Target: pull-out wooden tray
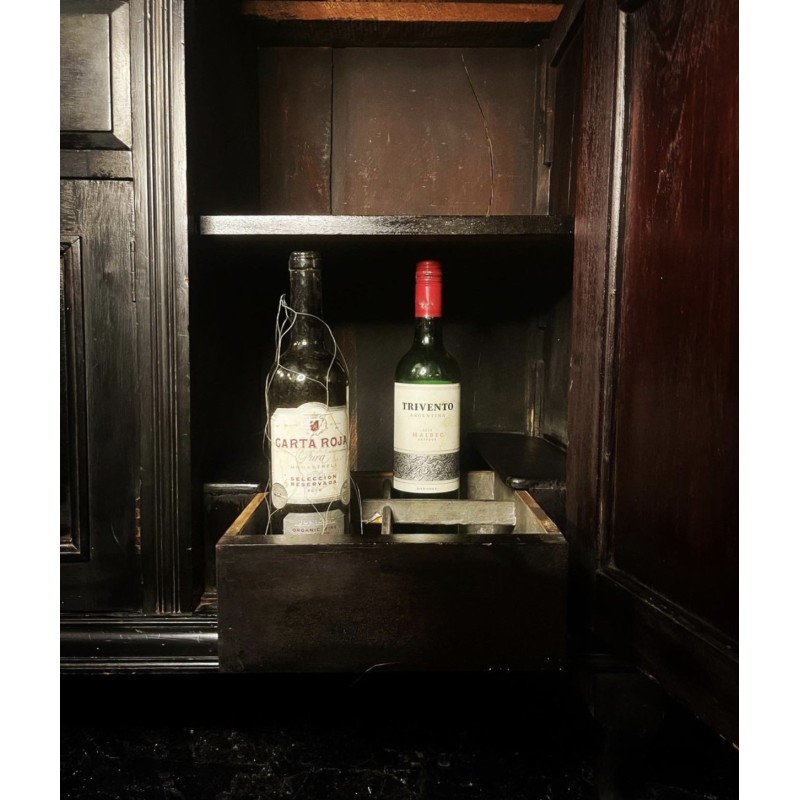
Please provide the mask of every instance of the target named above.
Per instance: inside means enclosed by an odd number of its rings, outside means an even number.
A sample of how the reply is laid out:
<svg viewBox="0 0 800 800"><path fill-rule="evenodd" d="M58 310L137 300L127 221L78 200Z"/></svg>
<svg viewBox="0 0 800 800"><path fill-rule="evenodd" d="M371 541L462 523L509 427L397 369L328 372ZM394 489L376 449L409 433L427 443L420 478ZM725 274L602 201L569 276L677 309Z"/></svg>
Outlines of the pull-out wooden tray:
<svg viewBox="0 0 800 800"><path fill-rule="evenodd" d="M365 522L353 536L297 536L265 535L268 516L264 493L257 494L216 545L220 670L230 672L361 672L372 669L415 670L557 669L565 652L567 543L555 524L527 493L507 488L493 472L472 472L465 475L461 501L384 499L381 495L387 475L353 475L359 490L350 508ZM406 523L457 526L458 533L393 533Z"/></svg>

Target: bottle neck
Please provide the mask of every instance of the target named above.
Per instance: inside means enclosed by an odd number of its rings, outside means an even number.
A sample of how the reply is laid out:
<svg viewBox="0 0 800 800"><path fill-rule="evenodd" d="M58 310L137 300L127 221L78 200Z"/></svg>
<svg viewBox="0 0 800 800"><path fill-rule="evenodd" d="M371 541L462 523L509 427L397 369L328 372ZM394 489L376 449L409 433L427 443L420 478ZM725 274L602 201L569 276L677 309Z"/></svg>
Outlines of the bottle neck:
<svg viewBox="0 0 800 800"><path fill-rule="evenodd" d="M415 325L414 342L416 346L431 349L437 349L443 347L443 330L441 317L425 317L417 316L415 319Z"/></svg>
<svg viewBox="0 0 800 800"><path fill-rule="evenodd" d="M290 332L290 343L295 346L320 345L324 342L324 326L321 320L322 316L322 291L321 270L314 268L296 268L290 270L290 306L296 313Z"/></svg>

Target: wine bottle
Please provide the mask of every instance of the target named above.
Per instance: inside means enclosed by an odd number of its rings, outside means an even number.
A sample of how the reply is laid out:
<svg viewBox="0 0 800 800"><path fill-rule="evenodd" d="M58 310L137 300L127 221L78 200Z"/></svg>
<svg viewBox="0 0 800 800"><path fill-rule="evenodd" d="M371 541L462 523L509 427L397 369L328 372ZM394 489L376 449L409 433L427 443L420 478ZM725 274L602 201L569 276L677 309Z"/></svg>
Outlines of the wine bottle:
<svg viewBox="0 0 800 800"><path fill-rule="evenodd" d="M282 296L278 314L276 356L266 382L267 432L269 451L269 534L350 533L349 408L349 384L347 371L329 328L322 318L322 289L321 256L316 251L291 252L289 260L290 293L288 306Z"/></svg>
<svg viewBox="0 0 800 800"><path fill-rule="evenodd" d="M416 263L415 325L413 345L400 359L395 369L394 402L394 437L393 494L398 497L457 498L459 494L460 474L460 370L457 361L445 348L442 325L442 271L439 261L427 260Z"/></svg>

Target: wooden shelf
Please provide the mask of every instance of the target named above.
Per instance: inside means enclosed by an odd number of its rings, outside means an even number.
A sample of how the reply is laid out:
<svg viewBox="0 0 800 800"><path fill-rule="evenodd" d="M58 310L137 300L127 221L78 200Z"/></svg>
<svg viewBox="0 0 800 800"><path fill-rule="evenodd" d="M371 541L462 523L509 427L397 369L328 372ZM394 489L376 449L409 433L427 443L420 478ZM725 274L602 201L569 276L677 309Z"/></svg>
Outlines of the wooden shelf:
<svg viewBox="0 0 800 800"><path fill-rule="evenodd" d="M194 226L195 232L203 236L267 237L277 239L293 237L380 237L406 239L444 238L462 238L472 241L503 239L563 243L571 242L573 231L573 218L566 216L532 215L498 216L352 216L330 215L255 215L221 216L199 216Z"/></svg>
<svg viewBox="0 0 800 800"><path fill-rule="evenodd" d="M325 21L396 22L419 22L482 23L486 24L505 23L552 23L558 18L562 5L551 3L512 2L462 2L442 0L435 2L396 2L392 0L373 0L369 2L341 0L243 0L242 14L276 22L293 20L319 22Z"/></svg>
<svg viewBox="0 0 800 800"><path fill-rule="evenodd" d="M563 486L566 478L566 455L563 449L543 438L511 433L471 433L470 438L473 445L490 467L506 485L515 490L529 490L541 487Z"/></svg>
<svg viewBox="0 0 800 800"><path fill-rule="evenodd" d="M264 36L277 35L283 44L323 44L338 46L371 44L396 45L414 44L451 45L455 42L462 46L534 46L547 36L560 14L563 5L555 3L507 2L401 2L375 0L371 2L359 2L320 0L242 0L241 15Z"/></svg>

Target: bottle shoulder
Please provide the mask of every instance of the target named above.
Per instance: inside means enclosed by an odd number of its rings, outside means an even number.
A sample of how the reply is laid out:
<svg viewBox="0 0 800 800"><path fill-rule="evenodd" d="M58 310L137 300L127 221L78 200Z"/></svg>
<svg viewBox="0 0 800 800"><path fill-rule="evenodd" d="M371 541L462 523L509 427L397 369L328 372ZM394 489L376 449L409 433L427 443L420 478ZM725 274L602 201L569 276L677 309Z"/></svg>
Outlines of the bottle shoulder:
<svg viewBox="0 0 800 800"><path fill-rule="evenodd" d="M326 350L310 348L290 348L285 350L273 364L270 370L270 374L284 374L288 376L292 376L298 373L316 376L322 375L336 382L347 381L347 371L341 359Z"/></svg>
<svg viewBox="0 0 800 800"><path fill-rule="evenodd" d="M438 381L450 383L460 383L461 376L459 364L455 357L442 347L436 348L421 347L413 345L398 361L395 371L395 382L433 382Z"/></svg>
<svg viewBox="0 0 800 800"><path fill-rule="evenodd" d="M340 361L325 353L299 353L290 351L281 355L280 359L272 365L267 377L267 395L272 409L280 405L296 406L306 402L321 402L331 406L346 405L349 382L346 370Z"/></svg>

